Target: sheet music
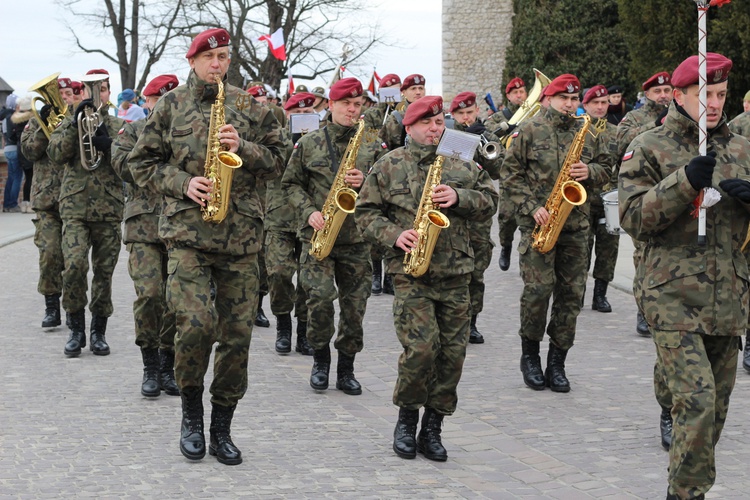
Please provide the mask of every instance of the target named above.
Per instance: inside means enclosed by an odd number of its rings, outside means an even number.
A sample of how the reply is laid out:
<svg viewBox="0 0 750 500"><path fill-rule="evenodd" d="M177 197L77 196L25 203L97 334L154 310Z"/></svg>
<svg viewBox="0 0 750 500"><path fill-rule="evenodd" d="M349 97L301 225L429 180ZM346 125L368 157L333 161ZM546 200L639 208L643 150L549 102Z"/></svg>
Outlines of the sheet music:
<svg viewBox="0 0 750 500"><path fill-rule="evenodd" d="M481 139L479 135L459 131L450 129L446 129L438 145L436 153L445 157L456 158L466 161L471 162L480 143Z"/></svg>
<svg viewBox="0 0 750 500"><path fill-rule="evenodd" d="M391 103L397 103L402 101L401 97L400 88L396 87L380 88L379 91L379 102L384 103L382 102Z"/></svg>
<svg viewBox="0 0 750 500"><path fill-rule="evenodd" d="M318 130L320 127L320 119L318 113L298 113L289 115L290 130L292 134L305 134L314 130Z"/></svg>

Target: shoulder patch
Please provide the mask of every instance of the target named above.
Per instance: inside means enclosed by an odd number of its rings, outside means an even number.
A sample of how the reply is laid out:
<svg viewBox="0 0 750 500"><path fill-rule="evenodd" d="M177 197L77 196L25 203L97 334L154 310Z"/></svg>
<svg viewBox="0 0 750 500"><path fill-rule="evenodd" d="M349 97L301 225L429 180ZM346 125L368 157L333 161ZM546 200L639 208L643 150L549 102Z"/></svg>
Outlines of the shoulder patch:
<svg viewBox="0 0 750 500"><path fill-rule="evenodd" d="M123 127L118 131L118 135L120 135L124 133L124 127Z"/></svg>
<svg viewBox="0 0 750 500"><path fill-rule="evenodd" d="M476 166L479 170L483 170L483 168L479 163L475 162Z"/></svg>
<svg viewBox="0 0 750 500"><path fill-rule="evenodd" d="M385 142L381 142L381 148L384 149L388 149L388 147Z"/></svg>
<svg viewBox="0 0 750 500"><path fill-rule="evenodd" d="M299 145L299 142L296 142L294 145L293 149L297 149Z"/></svg>
<svg viewBox="0 0 750 500"><path fill-rule="evenodd" d="M519 131L515 131L512 136L512 138L516 138L519 134Z"/></svg>
<svg viewBox="0 0 750 500"><path fill-rule="evenodd" d="M24 128L24 130L28 130L30 127L30 123L27 123Z"/></svg>
<svg viewBox="0 0 750 500"><path fill-rule="evenodd" d="M622 158L622 162L627 161L633 157L634 153L632 150L625 153Z"/></svg>

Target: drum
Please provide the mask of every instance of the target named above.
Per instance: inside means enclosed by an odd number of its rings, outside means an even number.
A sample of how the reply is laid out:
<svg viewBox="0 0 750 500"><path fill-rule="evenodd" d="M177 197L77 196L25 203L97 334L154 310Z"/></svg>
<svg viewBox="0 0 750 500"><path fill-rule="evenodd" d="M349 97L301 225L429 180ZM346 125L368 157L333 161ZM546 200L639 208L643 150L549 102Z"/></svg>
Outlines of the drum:
<svg viewBox="0 0 750 500"><path fill-rule="evenodd" d="M618 200L618 190L611 190L601 194L605 217L605 227L608 233L615 235L624 234L624 231L620 228Z"/></svg>

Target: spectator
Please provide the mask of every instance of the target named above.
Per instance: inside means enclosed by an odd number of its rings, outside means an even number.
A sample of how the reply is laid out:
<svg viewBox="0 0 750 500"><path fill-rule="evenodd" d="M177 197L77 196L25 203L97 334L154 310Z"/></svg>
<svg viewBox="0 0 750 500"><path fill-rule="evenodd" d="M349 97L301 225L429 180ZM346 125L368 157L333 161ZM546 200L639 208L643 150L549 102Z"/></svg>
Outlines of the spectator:
<svg viewBox="0 0 750 500"><path fill-rule="evenodd" d="M2 119L2 127L4 142L4 152L8 167L8 176L5 187L4 193L3 212L21 212L21 208L18 203L18 198L21 185L23 178L23 172L18 159L18 144L22 130L21 127L16 133L16 128L11 120L11 116L17 108L17 101L18 97L14 94L10 94L6 100L5 108L0 113L0 119Z"/></svg>
<svg viewBox="0 0 750 500"><path fill-rule="evenodd" d="M127 122L131 122L144 119L146 115L143 109L137 103L137 97L135 92L131 89L126 89L119 95L123 98L118 110L117 116Z"/></svg>

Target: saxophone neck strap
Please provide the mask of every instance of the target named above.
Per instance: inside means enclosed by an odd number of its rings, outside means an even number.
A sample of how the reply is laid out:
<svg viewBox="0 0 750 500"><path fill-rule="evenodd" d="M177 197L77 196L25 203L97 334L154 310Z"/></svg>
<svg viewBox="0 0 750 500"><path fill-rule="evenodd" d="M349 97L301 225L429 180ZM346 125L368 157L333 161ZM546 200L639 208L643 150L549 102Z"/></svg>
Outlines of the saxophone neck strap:
<svg viewBox="0 0 750 500"><path fill-rule="evenodd" d="M339 165L339 161L338 156L330 138L329 132L327 127L324 127L324 132L331 162L331 169L334 174L336 174L338 170Z"/></svg>

